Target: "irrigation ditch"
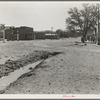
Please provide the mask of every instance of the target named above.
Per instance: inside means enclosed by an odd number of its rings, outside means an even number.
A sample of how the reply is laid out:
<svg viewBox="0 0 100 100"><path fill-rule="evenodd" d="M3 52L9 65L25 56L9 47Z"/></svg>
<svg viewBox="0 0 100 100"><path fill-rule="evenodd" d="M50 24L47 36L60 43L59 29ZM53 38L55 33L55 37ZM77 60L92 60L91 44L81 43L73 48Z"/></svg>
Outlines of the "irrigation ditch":
<svg viewBox="0 0 100 100"><path fill-rule="evenodd" d="M34 70L38 68L44 61L45 60L49 58L57 55L63 53L61 52L56 52L40 51L33 51L35 52L28 54L30 55L24 56L18 60L14 61L10 60L10 59L5 62L5 64L0 65L0 94L3 94L7 86L8 86L22 76L25 76L25 74L31 72L34 68Z"/></svg>

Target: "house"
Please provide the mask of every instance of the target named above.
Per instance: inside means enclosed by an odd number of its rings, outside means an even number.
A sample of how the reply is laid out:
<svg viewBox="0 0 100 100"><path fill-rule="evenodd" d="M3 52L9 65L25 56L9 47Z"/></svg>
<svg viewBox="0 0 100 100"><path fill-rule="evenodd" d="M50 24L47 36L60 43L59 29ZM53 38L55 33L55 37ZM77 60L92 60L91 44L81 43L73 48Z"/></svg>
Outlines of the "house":
<svg viewBox="0 0 100 100"><path fill-rule="evenodd" d="M96 30L94 28L90 28L92 29L88 30L86 38L88 41L92 41L95 42L96 40Z"/></svg>

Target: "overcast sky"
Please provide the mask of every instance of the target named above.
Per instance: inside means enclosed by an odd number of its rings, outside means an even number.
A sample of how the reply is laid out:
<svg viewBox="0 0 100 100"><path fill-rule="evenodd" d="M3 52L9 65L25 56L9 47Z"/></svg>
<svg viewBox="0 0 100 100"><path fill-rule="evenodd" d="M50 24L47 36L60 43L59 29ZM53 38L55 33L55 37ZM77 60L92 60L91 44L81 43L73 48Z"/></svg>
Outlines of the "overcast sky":
<svg viewBox="0 0 100 100"><path fill-rule="evenodd" d="M74 2L68 3L70 2L11 2L7 3L9 2L2 3L4 2L0 2L0 21L1 25L2 23L6 25L7 26L17 26L15 27L24 26L33 27L35 31L48 30L50 30L52 26L53 28L54 26L54 30L58 29L62 29L65 30L66 26L66 25L65 21L68 16L67 11L72 7L76 7L81 8L81 4L83 3Z"/></svg>

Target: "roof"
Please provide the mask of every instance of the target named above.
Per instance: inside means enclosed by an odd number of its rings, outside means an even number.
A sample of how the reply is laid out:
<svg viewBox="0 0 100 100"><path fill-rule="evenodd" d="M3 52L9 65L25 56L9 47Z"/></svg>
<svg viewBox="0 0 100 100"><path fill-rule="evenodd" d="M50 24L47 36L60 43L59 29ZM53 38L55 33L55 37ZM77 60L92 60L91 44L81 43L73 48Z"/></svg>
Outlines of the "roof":
<svg viewBox="0 0 100 100"><path fill-rule="evenodd" d="M58 34L56 33L45 33L45 35L53 35L53 36Z"/></svg>

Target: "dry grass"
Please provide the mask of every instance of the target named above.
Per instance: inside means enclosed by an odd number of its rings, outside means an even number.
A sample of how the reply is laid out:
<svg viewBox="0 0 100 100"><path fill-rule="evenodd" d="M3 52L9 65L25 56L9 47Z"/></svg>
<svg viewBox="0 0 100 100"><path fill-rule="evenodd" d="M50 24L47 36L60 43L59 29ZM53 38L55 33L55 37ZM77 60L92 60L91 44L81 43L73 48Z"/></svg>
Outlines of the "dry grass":
<svg viewBox="0 0 100 100"><path fill-rule="evenodd" d="M10 85L5 91L4 93L11 94L54 94L95 94L99 94L100 92L100 48L98 45L92 44L87 44L86 46L74 45L74 41L78 41L78 39L76 39L72 38L74 39L56 40L48 40L46 41L42 40L40 41L20 42L21 44L20 45L24 44L25 47L31 51L37 49L41 51L41 50L57 52L64 52L59 55L53 57L46 60L39 65L38 68L34 69L29 73L27 73L24 77L20 78L15 82ZM19 50L18 50L18 52L23 52ZM32 43L31 44L31 45L28 44Z"/></svg>

